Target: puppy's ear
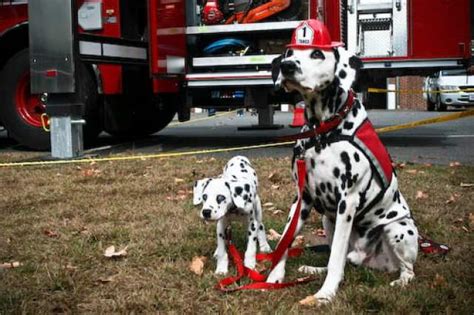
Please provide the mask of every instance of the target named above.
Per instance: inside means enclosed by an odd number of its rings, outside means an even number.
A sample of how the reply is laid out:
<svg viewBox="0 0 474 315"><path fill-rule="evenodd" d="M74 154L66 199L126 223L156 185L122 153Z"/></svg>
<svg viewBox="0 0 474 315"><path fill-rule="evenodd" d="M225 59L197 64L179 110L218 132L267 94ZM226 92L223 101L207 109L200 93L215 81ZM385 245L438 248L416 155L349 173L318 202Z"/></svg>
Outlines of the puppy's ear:
<svg viewBox="0 0 474 315"><path fill-rule="evenodd" d="M247 212L250 212L253 208L253 202L256 196L257 192L256 182L249 180L240 180L236 181L229 181L230 190L233 202L236 207L243 209Z"/></svg>
<svg viewBox="0 0 474 315"><path fill-rule="evenodd" d="M195 182L193 190L193 203L194 205L198 205L202 203L203 201L202 197L204 189L208 184L211 180L210 178L203 178L205 179L198 180Z"/></svg>
<svg viewBox="0 0 474 315"><path fill-rule="evenodd" d="M278 79L280 73L280 69L281 61L283 58L284 57L283 54L278 57L272 60L272 79L274 83L275 84Z"/></svg>

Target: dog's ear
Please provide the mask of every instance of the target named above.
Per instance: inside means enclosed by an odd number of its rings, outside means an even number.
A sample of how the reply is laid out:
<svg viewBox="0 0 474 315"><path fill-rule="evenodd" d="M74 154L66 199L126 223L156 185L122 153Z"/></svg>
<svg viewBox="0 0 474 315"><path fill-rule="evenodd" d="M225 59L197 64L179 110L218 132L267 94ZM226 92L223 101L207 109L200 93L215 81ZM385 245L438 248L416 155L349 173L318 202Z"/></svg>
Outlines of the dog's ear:
<svg viewBox="0 0 474 315"><path fill-rule="evenodd" d="M204 189L209 183L212 180L209 178L203 178L205 179L198 180L194 183L193 192L193 203L194 205L198 205L202 203L203 201L202 197Z"/></svg>
<svg viewBox="0 0 474 315"><path fill-rule="evenodd" d="M283 60L284 55L283 54L278 57L272 60L272 79L274 83L275 84L278 79L280 72L280 67L282 58Z"/></svg>
<svg viewBox="0 0 474 315"><path fill-rule="evenodd" d="M238 208L243 209L247 212L250 212L253 208L253 200L255 199L257 192L256 182L249 180L242 180L229 181L230 190L232 198L234 205Z"/></svg>
<svg viewBox="0 0 474 315"><path fill-rule="evenodd" d="M360 70L363 66L363 64L362 60L358 57L354 55L349 58L349 63L350 67L356 70L356 71Z"/></svg>

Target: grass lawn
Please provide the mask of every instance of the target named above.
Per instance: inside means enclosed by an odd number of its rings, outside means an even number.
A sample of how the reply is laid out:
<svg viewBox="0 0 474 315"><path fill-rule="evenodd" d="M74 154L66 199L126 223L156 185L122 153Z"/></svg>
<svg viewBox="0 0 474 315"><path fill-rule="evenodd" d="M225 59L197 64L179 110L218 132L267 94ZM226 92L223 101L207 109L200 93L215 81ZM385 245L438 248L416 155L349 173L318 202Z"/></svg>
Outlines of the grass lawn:
<svg viewBox="0 0 474 315"><path fill-rule="evenodd" d="M212 258L216 240L214 224L205 224L198 218L198 208L192 205L192 187L194 180L219 174L226 160L206 157L193 157L129 162L108 162L90 165L74 165L0 169L0 263L18 261L22 265L16 268L0 269L0 313L30 313L73 312L102 313L118 312L201 313L313 313L317 312L346 313L439 313L472 314L474 310L474 221L474 188L459 185L474 182L474 168L465 166L453 167L407 165L398 171L401 190L410 205L420 231L432 239L450 245L452 249L445 258L420 253L416 266L416 279L405 289L391 288L388 283L399 276L347 265L345 279L333 303L316 309L298 305L298 301L318 290L325 278L300 286L271 292L243 292L223 294L213 288L219 278L214 275L215 262ZM281 232L295 191L289 172L290 159L262 159L252 160L260 179L260 194L263 203L272 202L275 209L265 209L264 216L265 226ZM287 280L299 277L297 269L300 264L326 265L328 254L307 252L303 256L290 260L287 266ZM201 255L209 257L201 277L188 269L192 258ZM104 250L112 244L121 249L128 245L126 257L111 259L103 256ZM239 247L244 248L245 229L236 223L233 234ZM310 233L321 225L319 216L314 211L304 233ZM274 212L279 208L286 213Z"/></svg>

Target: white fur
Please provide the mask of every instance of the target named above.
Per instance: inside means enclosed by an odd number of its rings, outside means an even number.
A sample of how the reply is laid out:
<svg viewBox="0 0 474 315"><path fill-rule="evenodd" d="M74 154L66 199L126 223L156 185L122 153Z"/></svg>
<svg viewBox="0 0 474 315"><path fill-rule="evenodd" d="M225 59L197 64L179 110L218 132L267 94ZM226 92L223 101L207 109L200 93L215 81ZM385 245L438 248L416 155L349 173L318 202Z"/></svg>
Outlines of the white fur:
<svg viewBox="0 0 474 315"><path fill-rule="evenodd" d="M362 211L382 190L382 183L374 174L370 162L359 148L345 140L330 140L331 133L335 135L352 136L355 131L367 118L367 113L357 98L351 110L336 129L326 136L327 142L321 139L317 148L308 138L296 142L295 151L303 154L307 169L306 196L302 202L302 212L307 214L314 207L323 214L323 224L331 250L325 282L315 296L319 303L326 303L333 299L343 278L346 259L356 265L361 265L385 271L400 271L399 279L391 282L391 285L405 285L414 277L413 266L416 260L418 248L417 240L418 232L410 213L407 203L399 191L397 177L393 172L392 180L379 201L372 205L364 215ZM283 69L283 63L292 63L292 72L279 73L276 83L289 91L295 90L301 93L306 103L306 114L312 124L317 124L334 116L344 104L357 73L357 58L353 57L343 47L336 50L325 50L313 55L314 49L301 50L295 49L281 61ZM286 253L268 277L268 282L282 282L285 275ZM323 267L302 266L299 270L306 273L321 273L327 270ZM304 218L300 217L297 226L297 234L304 224ZM293 175L296 184L297 178L296 167L293 163ZM289 216L294 216L296 201L291 208ZM304 126L303 131L314 127ZM322 56L315 59L311 56Z"/></svg>
<svg viewBox="0 0 474 315"><path fill-rule="evenodd" d="M265 230L262 220L262 210L260 198L257 194L258 182L257 176L248 159L243 156L237 156L229 160L225 167L222 175L216 178L206 178L195 182L193 199L194 205L203 204L200 214L201 218L210 221L217 221L217 246L214 256L217 260L216 274L226 274L228 271L228 257L226 249L225 239L226 229L229 225L231 219L236 218L248 219L248 242L245 254L244 265L249 268L255 268L256 262L256 254L257 240L261 251L266 252L272 251L266 239Z"/></svg>

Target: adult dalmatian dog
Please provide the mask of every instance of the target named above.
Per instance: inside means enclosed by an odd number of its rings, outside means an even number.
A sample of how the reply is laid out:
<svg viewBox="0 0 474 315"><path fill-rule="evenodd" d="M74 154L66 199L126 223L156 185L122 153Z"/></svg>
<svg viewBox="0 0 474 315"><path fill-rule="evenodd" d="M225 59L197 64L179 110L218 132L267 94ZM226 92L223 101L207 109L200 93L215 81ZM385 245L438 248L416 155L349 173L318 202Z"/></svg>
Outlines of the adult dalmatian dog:
<svg viewBox="0 0 474 315"><path fill-rule="evenodd" d="M318 20L309 20L301 23L294 31L292 42L280 60L275 62L276 70L274 78L276 85L282 87L287 91L298 91L303 98L306 106L305 113L308 124L302 130L311 136L300 138L294 147L293 172L294 181L298 183L295 160L300 157L304 159L306 167L306 182L302 195L301 212L295 235L299 232L313 207L322 214L322 222L331 250L327 267L302 266L299 271L311 274L327 273L324 283L316 295L306 298L319 303L326 303L332 300L344 275L346 260L352 263L390 272L399 271L401 276L390 285L405 285L415 277L413 268L418 252L418 232L408 206L398 187L397 177L392 168L390 159L369 121L364 107L351 90L361 63L358 58L349 54L340 43L331 41L327 28ZM269 275L267 282L278 283L284 280L287 253ZM312 130L323 125L333 126L322 134L316 135ZM289 223L295 211L297 201L290 208Z"/></svg>
<svg viewBox="0 0 474 315"><path fill-rule="evenodd" d="M208 221L217 221L217 246L214 256L217 260L216 274L226 274L228 271L228 265L229 261L226 249L226 229L232 219L238 218L247 220L248 224L248 241L244 261L244 265L250 269L254 269L256 264L256 257L257 241L261 252L270 252L271 250L266 238L265 229L262 220L262 212L261 201L257 193L258 185L258 179L255 171L251 165L250 161L244 156L235 156L227 162L221 176L214 178L206 178L196 181L193 191L193 201L194 205L203 204L200 214L201 218Z"/></svg>

